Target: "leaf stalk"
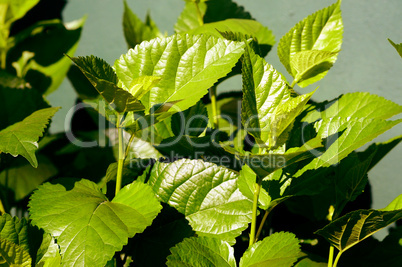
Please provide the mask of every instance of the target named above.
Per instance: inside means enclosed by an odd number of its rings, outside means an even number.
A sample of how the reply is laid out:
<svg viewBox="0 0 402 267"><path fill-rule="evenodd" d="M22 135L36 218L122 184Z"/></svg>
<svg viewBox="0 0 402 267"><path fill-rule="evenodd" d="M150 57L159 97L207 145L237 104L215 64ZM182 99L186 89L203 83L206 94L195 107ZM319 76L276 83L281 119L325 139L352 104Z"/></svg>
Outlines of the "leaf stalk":
<svg viewBox="0 0 402 267"><path fill-rule="evenodd" d="M261 187L262 180L261 178L257 178L259 179L258 183L255 184L253 201L252 220L250 232L249 248L250 247L256 242L256 228L257 220L258 200Z"/></svg>
<svg viewBox="0 0 402 267"><path fill-rule="evenodd" d="M215 85L211 87L209 92L210 92L211 105L212 109L212 115L213 117L212 126L215 130L215 128L219 128L218 113L217 103L216 98L216 91L217 89Z"/></svg>
<svg viewBox="0 0 402 267"><path fill-rule="evenodd" d="M118 160L118 167L117 172L116 183L115 194L118 195L116 194L120 191L122 183L122 174L125 157L124 147L123 130L120 124L120 114L118 117L118 123L119 121L118 128L118 145L119 149Z"/></svg>

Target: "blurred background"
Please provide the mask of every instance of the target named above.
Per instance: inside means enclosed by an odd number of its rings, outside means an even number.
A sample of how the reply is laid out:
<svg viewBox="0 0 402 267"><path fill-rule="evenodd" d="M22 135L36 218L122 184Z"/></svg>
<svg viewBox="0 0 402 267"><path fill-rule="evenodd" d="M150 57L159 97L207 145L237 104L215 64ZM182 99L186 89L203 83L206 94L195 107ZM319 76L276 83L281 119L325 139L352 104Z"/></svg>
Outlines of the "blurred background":
<svg viewBox="0 0 402 267"><path fill-rule="evenodd" d="M401 85L402 81L402 60L387 40L388 37L396 43L402 43L401 22L400 13L402 9L402 1L398 0L379 1L374 0L342 2L342 14L344 22L344 33L342 49L334 66L324 79L304 89L296 87L297 92L304 93L319 87L313 98L319 101L333 99L344 93L361 91L379 95L402 105ZM81 38L75 54L80 56L93 55L103 58L111 65L123 54L127 52L127 46L124 40L122 24L123 1L115 0L68 0L62 13L64 22L76 20L86 15L86 21L81 34ZM335 1L323 0L284 0L280 1L268 0L237 0L253 17L273 31L277 44L282 36L299 21L310 14L333 3ZM389 153L369 174L373 197L372 208L381 209L402 192L401 172L402 146L398 146ZM173 27L184 5L184 0L126 0L129 6L143 21L148 11L161 31L173 34ZM51 105L64 107L56 115L52 123L51 132L68 131L64 127L68 111L75 103L76 94L67 78L58 90L48 96ZM290 76L280 62L274 47L265 59L290 80ZM218 87L218 93L230 90L241 90L241 79L238 75ZM374 141L385 141L402 133L402 125L398 125ZM386 231L382 231L379 235L386 235Z"/></svg>

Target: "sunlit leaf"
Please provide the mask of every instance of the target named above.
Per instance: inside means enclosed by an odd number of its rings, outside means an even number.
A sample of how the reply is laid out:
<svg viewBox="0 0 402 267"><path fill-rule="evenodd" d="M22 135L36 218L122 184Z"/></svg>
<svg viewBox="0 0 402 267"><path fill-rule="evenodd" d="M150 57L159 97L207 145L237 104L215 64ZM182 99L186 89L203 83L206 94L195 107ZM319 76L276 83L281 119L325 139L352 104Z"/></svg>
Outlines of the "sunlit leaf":
<svg viewBox="0 0 402 267"><path fill-rule="evenodd" d="M181 159L172 163L156 163L152 170L149 182L157 196L160 200L167 203L185 215L193 229L200 236L210 236L219 238L233 244L237 236L245 229L251 221L252 205L252 201L243 196L237 185L238 174L223 167L200 160Z"/></svg>
<svg viewBox="0 0 402 267"><path fill-rule="evenodd" d="M0 132L0 140L2 141L0 144L0 152L8 153L15 157L20 154L27 159L33 167L37 167L38 163L35 155L35 151L38 147L37 142L42 135L44 130L49 123L50 118L56 113L59 108L47 108L36 111L22 121L14 124L1 131Z"/></svg>
<svg viewBox="0 0 402 267"><path fill-rule="evenodd" d="M210 36L173 35L167 38L158 38L144 42L134 48L129 50L127 54L122 56L115 63L116 73L123 85L127 88L131 85L134 79L143 76L153 76L162 78L158 84L149 91L141 100L142 104L148 109L156 104L175 103L169 111L182 111L197 103L199 99L207 93L209 88L220 78L228 74L242 54L244 45L243 43L230 41Z"/></svg>
<svg viewBox="0 0 402 267"><path fill-rule="evenodd" d="M152 223L161 208L152 191L147 185L135 182L122 188L111 202L100 192L96 184L87 180L76 181L73 179L63 180L58 184L45 183L32 195L29 204L32 223L50 233L55 237L60 248L63 266L77 265L84 266L104 266L109 259L127 243L129 237L141 232Z"/></svg>
<svg viewBox="0 0 402 267"><path fill-rule="evenodd" d="M278 55L280 60L290 74L294 76L295 81L303 81L299 85L304 87L323 78L326 74L328 70L336 60L337 54L340 50L342 42L343 26L340 7L342 1L340 1L328 7L318 11L302 20L297 24L286 34L282 37L278 45ZM313 51L308 53L304 51ZM305 52L300 55L299 52ZM301 70L300 65L304 67ZM314 71L306 71L310 69ZM300 64L302 60L303 64Z"/></svg>
<svg viewBox="0 0 402 267"><path fill-rule="evenodd" d="M32 260L28 252L24 250L19 246L11 242L4 239L0 238L0 264L3 266L13 266L30 267L31 265Z"/></svg>
<svg viewBox="0 0 402 267"><path fill-rule="evenodd" d="M324 237L330 244L338 249L341 253L345 251L385 227L397 220L402 218L402 210L397 210L386 211L376 210L359 210L351 212L338 219L337 219L315 233Z"/></svg>
<svg viewBox="0 0 402 267"><path fill-rule="evenodd" d="M240 267L257 266L287 267L293 266L294 262L302 255L300 250L299 241L293 233L279 232L280 233L275 233L254 244L244 253L239 265Z"/></svg>
<svg viewBox="0 0 402 267"><path fill-rule="evenodd" d="M234 250L228 243L218 239L209 237L196 237L191 238L187 238L171 249L172 254L167 257L167 266L175 267L182 266L190 266L199 267L203 266L220 267L236 267L236 261L234 257Z"/></svg>

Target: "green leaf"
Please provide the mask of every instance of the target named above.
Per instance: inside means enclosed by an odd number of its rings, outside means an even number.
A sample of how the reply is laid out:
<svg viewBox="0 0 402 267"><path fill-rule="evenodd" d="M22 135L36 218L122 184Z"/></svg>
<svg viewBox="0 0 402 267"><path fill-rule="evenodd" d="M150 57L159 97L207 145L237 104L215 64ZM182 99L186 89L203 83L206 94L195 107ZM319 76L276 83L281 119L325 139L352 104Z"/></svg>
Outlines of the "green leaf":
<svg viewBox="0 0 402 267"><path fill-rule="evenodd" d="M32 260L28 252L24 250L19 246L9 241L0 238L0 266L13 266L30 267L31 265Z"/></svg>
<svg viewBox="0 0 402 267"><path fill-rule="evenodd" d="M290 63L291 68L293 72L292 75L294 78L296 83L301 87L305 87L314 82L320 80L315 76L322 77L319 75L323 75L323 73L328 71L333 65L333 57L337 57L337 52L332 52L316 50L309 50L295 53L292 57Z"/></svg>
<svg viewBox="0 0 402 267"><path fill-rule="evenodd" d="M396 137L391 139L385 142L375 143L369 146L366 150L362 152L358 152L359 157L366 157L372 153L374 153L374 156L369 167L369 170L373 168L380 160L396 146L402 141L402 136L398 136Z"/></svg>
<svg viewBox="0 0 402 267"><path fill-rule="evenodd" d="M375 153L373 153L366 158L360 159L356 154L352 154L340 162L340 164L337 168L338 172L335 178L334 176L335 190L335 210L333 218L337 218L346 204L349 202L354 201L364 190L368 181L367 173Z"/></svg>
<svg viewBox="0 0 402 267"><path fill-rule="evenodd" d="M310 158L316 156L310 151L322 147L321 141L318 137L305 143L302 147L292 148L283 153L252 154L249 152L239 151L227 146L222 147L230 153L235 154L239 158L241 162L246 164L256 173L259 178L263 178L269 175L277 170L284 168L293 164L299 161Z"/></svg>
<svg viewBox="0 0 402 267"><path fill-rule="evenodd" d="M254 244L244 253L239 265L240 267L257 266L283 267L292 266L301 255L302 255L300 250L299 241L293 233L279 232L280 233L275 233Z"/></svg>
<svg viewBox="0 0 402 267"><path fill-rule="evenodd" d="M178 19L175 25L174 24L174 29L176 33L183 33L196 28L200 26L199 17L198 19L197 9L196 5L192 2L186 2L183 10L178 18ZM205 14L207 5L203 2L199 3L198 4L199 10L202 16Z"/></svg>
<svg viewBox="0 0 402 267"><path fill-rule="evenodd" d="M172 116L171 125L172 131L177 137L183 135L194 136L198 136L204 131L208 124L208 114L206 108L200 100L196 105L182 112L177 113Z"/></svg>
<svg viewBox="0 0 402 267"><path fill-rule="evenodd" d="M396 198L386 207L380 210L382 211L386 211L401 210L402 208L402 194L400 195Z"/></svg>
<svg viewBox="0 0 402 267"><path fill-rule="evenodd" d="M379 210L358 210L349 213L338 219L337 219L315 233L322 236L342 253L353 246L372 235L378 231L399 219L402 219L402 210L383 211Z"/></svg>
<svg viewBox="0 0 402 267"><path fill-rule="evenodd" d="M132 49L125 55L115 62L115 68L117 75L124 86L128 89L133 80L142 76L154 76L162 78L158 84L149 91L141 100L142 104L148 109L157 104L165 104L169 102L175 103L169 111L182 111L194 105L203 96L207 93L209 88L220 78L228 74L242 54L244 45L243 43L235 42L209 36L174 35L170 37L161 39L159 38L144 42Z"/></svg>
<svg viewBox="0 0 402 267"><path fill-rule="evenodd" d="M39 163L37 168L33 168L28 162L24 161L18 161L18 159L12 162L10 167L0 173L0 184L10 189L14 192L14 197L17 202L23 199L28 195L42 183L57 174L58 170L56 168L49 159L43 156L39 155L37 159Z"/></svg>
<svg viewBox="0 0 402 267"><path fill-rule="evenodd" d="M3 26L4 27L9 29L10 28L12 23L17 20L21 18L32 8L40 1L38 0L3 0L0 2L0 6L2 10L2 15L1 24L3 24L1 28L4 30Z"/></svg>
<svg viewBox="0 0 402 267"><path fill-rule="evenodd" d="M253 170L247 165L243 165L242 169L239 176L238 183L239 188L243 195L247 197L251 200L253 200L255 187L257 185L256 180L257 182L257 176ZM268 208L271 198L265 190L266 189L261 188L258 201L259 201L259 204L260 208L264 209L264 210Z"/></svg>
<svg viewBox="0 0 402 267"><path fill-rule="evenodd" d="M275 44L275 38L271 30L264 26L260 23L254 20L238 19L225 19L227 20L204 24L204 25L187 32L187 33L196 35L197 34L208 34L217 37L221 37L221 32L232 32L241 33L250 36L255 37L257 40L259 45L268 46L270 47L264 49L269 51L271 47Z"/></svg>
<svg viewBox="0 0 402 267"><path fill-rule="evenodd" d="M1 130L17 122L22 120L31 114L36 110L49 107L49 105L40 93L35 89L30 87L29 83L23 79L8 73L4 71L0 71L0 99L8 99L4 101L0 107L0 130Z"/></svg>
<svg viewBox="0 0 402 267"><path fill-rule="evenodd" d="M388 40L391 44L397 51L400 56L402 57L402 43L399 44L395 44L392 40L388 39Z"/></svg>
<svg viewBox="0 0 402 267"><path fill-rule="evenodd" d="M87 180L76 181L72 179L67 179L58 184L45 183L32 195L29 204L32 223L54 236L60 248L62 259L62 265L99 266L104 266L109 259L127 243L129 237L141 232L152 223L161 208L152 191L148 186L138 182L133 183L123 188L111 202L100 192L96 184Z"/></svg>
<svg viewBox="0 0 402 267"><path fill-rule="evenodd" d="M49 267L60 266L61 264L61 257L59 251L59 246L55 243L55 239L49 234L45 233L43 236L43 240L41 245L37 252L36 263L35 267Z"/></svg>
<svg viewBox="0 0 402 267"><path fill-rule="evenodd" d="M79 57L70 58L79 68L84 74L102 97L106 100L109 105L114 105L111 107L119 113L123 113L129 111L138 111L144 109L143 105L129 92L121 88L117 85L118 79L111 66L101 59L93 56ZM126 87L131 89L132 82Z"/></svg>
<svg viewBox="0 0 402 267"><path fill-rule="evenodd" d="M384 132L401 122L402 120L388 121L380 119L366 119L341 117L339 118L335 118L325 119L316 123L315 126L320 137L324 139L329 137L335 139L326 150L321 156L316 158L312 161L296 174L297 176L307 170L312 169L316 169L320 167L326 167L337 163L356 149L362 146Z"/></svg>
<svg viewBox="0 0 402 267"><path fill-rule="evenodd" d="M257 143L262 143L270 147L280 146L277 142L281 134L291 125L294 120L303 110L305 105L314 92L296 97L293 97L293 92L289 89L284 77L263 59L257 55L247 46L246 51L242 63L243 86L242 121L245 129L257 139Z"/></svg>
<svg viewBox="0 0 402 267"><path fill-rule="evenodd" d="M357 92L353 93L348 93L342 96L323 111L321 113L321 118L344 117L360 118L371 119L387 119L402 112L402 106L384 98L376 95L371 94L367 92Z"/></svg>
<svg viewBox="0 0 402 267"><path fill-rule="evenodd" d="M238 174L223 167L200 160L196 160L182 159L169 164L157 162L154 166L148 183L151 185L159 200L164 202L175 208L181 213L185 215L193 229L199 236L210 236L219 238L232 244L235 244L235 237L239 236L243 230L245 230L251 221L252 205L252 201L243 196L238 188L237 184Z"/></svg>
<svg viewBox="0 0 402 267"><path fill-rule="evenodd" d="M150 40L156 37L161 36L161 34L154 21L150 17L148 13L144 24L132 11L129 7L126 0L124 2L123 26L124 35L129 49L132 48L143 41Z"/></svg>
<svg viewBox="0 0 402 267"><path fill-rule="evenodd" d="M234 250L228 243L218 239L209 237L193 237L184 239L183 241L171 249L172 254L167 257L167 266L175 267L184 266L190 266L199 267L203 266L220 267L236 267L236 261L234 257Z"/></svg>
<svg viewBox="0 0 402 267"><path fill-rule="evenodd" d="M85 17L78 20L63 24L60 20L41 21L15 35L10 40L10 46L12 46L7 56L12 61L12 65L18 73L34 87L41 91L42 94L48 95L57 89L64 79L71 65L71 61L66 57L63 56L64 54L73 55L76 51L83 27L85 21Z"/></svg>
<svg viewBox="0 0 402 267"><path fill-rule="evenodd" d="M301 79L301 86L304 87L323 78L336 59L337 54L340 50L342 42L343 26L340 7L342 1L340 1L328 7L318 11L302 20L297 24L286 34L282 37L278 45L278 55L280 60L290 74L293 75L296 81ZM298 52L313 51L309 55L307 52L303 54L298 54ZM305 66L301 70L305 70L300 72L300 62ZM313 71L305 71L313 68Z"/></svg>
<svg viewBox="0 0 402 267"><path fill-rule="evenodd" d="M207 6L207 10L204 16L204 22L207 23L226 20L231 18L240 19L252 19L250 13L245 10L243 6L239 6L238 4L231 0L215 0L213 1L206 1Z"/></svg>
<svg viewBox="0 0 402 267"><path fill-rule="evenodd" d="M0 138L2 141L0 144L0 152L8 153L15 157L18 155L22 155L24 157L29 161L32 166L36 168L38 165L37 160L35 156L35 151L38 147L37 142L42 135L44 130L48 124L51 117L56 113L59 108L58 107L54 108L49 108L43 109L36 111L22 121L14 124L1 131L0 132Z"/></svg>
<svg viewBox="0 0 402 267"><path fill-rule="evenodd" d="M28 223L26 219L22 217L21 221L18 217L12 217L6 213L0 217L0 238L8 241L20 246L24 250L29 251L30 245L28 239Z"/></svg>

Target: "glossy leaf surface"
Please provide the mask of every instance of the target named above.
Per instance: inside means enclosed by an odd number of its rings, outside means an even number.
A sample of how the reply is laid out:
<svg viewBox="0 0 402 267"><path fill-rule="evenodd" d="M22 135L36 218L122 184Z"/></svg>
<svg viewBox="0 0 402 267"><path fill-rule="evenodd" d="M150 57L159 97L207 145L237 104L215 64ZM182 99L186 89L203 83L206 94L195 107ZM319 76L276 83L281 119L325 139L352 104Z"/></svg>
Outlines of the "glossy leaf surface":
<svg viewBox="0 0 402 267"><path fill-rule="evenodd" d="M149 182L157 196L160 200L167 203L185 215L193 229L200 236L210 236L219 238L232 244L235 242L234 238L241 234L242 231L247 228L249 222L251 222L252 202L243 195L238 188L237 184L238 174L223 167L200 160L181 159L172 163L156 163L152 170Z"/></svg>
<svg viewBox="0 0 402 267"><path fill-rule="evenodd" d="M301 256L301 253L298 239L292 233L281 232L275 233L254 244L244 253L239 265L240 267L257 266L289 267L293 265L296 260Z"/></svg>
<svg viewBox="0 0 402 267"><path fill-rule="evenodd" d="M336 220L316 232L318 234L322 236L341 252L343 252L385 227L397 220L402 218L402 209L397 210L386 211L374 210L359 210L351 212Z"/></svg>
<svg viewBox="0 0 402 267"><path fill-rule="evenodd" d="M340 49L342 42L343 26L340 7L341 1L338 2L328 7L318 11L302 20L297 24L286 34L282 37L278 45L278 55L280 60L290 74L292 74L297 81L304 81L298 85L304 87L323 78L336 59L336 56ZM310 69L315 69L315 71L309 72L305 72ZM304 54L297 54L302 51ZM304 66L301 70L300 65ZM334 52L334 55L329 54Z"/></svg>
<svg viewBox="0 0 402 267"><path fill-rule="evenodd" d="M190 266L199 267L203 266L224 267L236 267L236 262L234 256L234 250L228 243L218 239L209 237L186 238L180 243L171 249L172 254L167 259L167 266L175 267L184 266Z"/></svg>
<svg viewBox="0 0 402 267"><path fill-rule="evenodd" d="M176 103L170 110L172 111L182 111L197 103L199 99L207 93L209 88L220 78L228 74L242 54L244 45L243 43L235 42L209 36L175 35L162 39L158 38L144 42L132 49L125 55L121 56L115 63L115 67L117 75L125 87L129 88L134 79L143 76L154 76L162 78L158 84L149 91L141 100L142 104L148 109L157 104Z"/></svg>

